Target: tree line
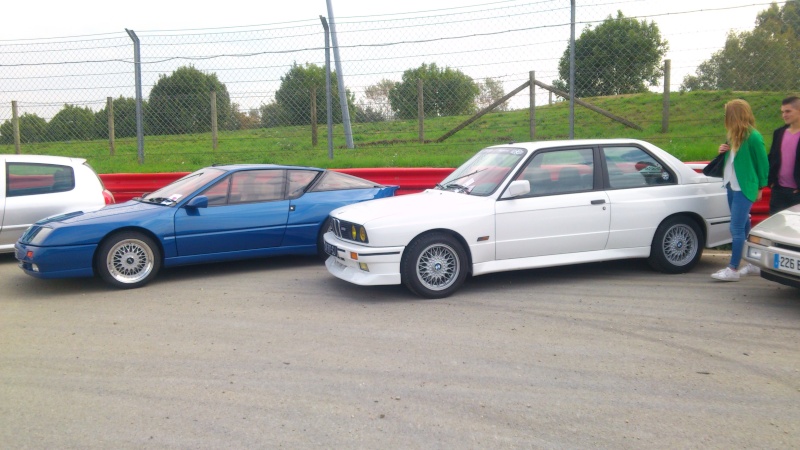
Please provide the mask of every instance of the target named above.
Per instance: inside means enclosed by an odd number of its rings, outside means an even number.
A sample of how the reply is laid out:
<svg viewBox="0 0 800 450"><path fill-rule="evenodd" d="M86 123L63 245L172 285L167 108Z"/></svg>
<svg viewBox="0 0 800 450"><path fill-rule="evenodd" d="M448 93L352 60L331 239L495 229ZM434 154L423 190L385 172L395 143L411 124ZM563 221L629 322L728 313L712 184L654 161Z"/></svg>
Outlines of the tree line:
<svg viewBox="0 0 800 450"><path fill-rule="evenodd" d="M284 75L272 101L247 111L231 100L227 88L215 74L206 74L191 66L181 67L169 75L161 75L143 105L145 135L202 133L211 131L210 92L215 92L218 128L222 130L236 130L310 124L314 114L320 124L326 121L325 68L312 64L295 64ZM685 76L680 90L792 90L800 87L800 0L789 0L780 7L774 3L758 14L753 31L729 33L724 47L698 66L695 75ZM645 92L663 77L663 61L669 46L655 23L626 17L619 10L616 16L609 16L595 27L586 26L575 43L575 97L593 97ZM435 117L471 114L505 95L502 83L491 77L479 82L454 67L440 67L433 62L404 71L400 81L385 79L365 88L363 98L358 101L349 89L344 93L351 117L359 123L418 118L418 81L422 81L424 117ZM19 119L21 142L33 142L100 139L108 137L108 112L105 107L99 111L67 104L49 122L33 113L25 113ZM136 136L136 101L132 98L120 97L112 101L116 137ZM568 43L558 64L559 78L552 82L555 87L569 93L570 49ZM342 122L337 83L331 82L333 122ZM13 143L13 124L8 119L0 127L0 144ZM316 98L316 112L312 114L312 98ZM498 109L508 109L507 102ZM328 76L336 79L335 71Z"/></svg>

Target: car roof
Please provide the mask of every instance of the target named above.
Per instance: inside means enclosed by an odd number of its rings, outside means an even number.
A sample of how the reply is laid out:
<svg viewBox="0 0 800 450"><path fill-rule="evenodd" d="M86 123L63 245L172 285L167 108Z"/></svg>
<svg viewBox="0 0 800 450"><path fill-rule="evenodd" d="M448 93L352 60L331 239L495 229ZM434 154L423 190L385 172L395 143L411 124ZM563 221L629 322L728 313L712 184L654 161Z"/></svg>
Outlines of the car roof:
<svg viewBox="0 0 800 450"><path fill-rule="evenodd" d="M634 139L618 138L616 139L587 139L565 140L552 140L529 142L510 142L506 144L495 145L489 148L506 147L519 147L527 149L530 151L541 149L556 147L605 145L612 144L637 144L642 146L649 147L653 145L644 141Z"/></svg>
<svg viewBox="0 0 800 450"><path fill-rule="evenodd" d="M288 169L311 170L321 172L327 170L326 169L304 166L283 165L273 164L227 164L225 165L218 165L210 166L221 170L232 171L263 169Z"/></svg>
<svg viewBox="0 0 800 450"><path fill-rule="evenodd" d="M45 164L74 165L78 165L83 164L86 160L83 158L77 158L61 156L43 155L15 154L0 154L0 159L9 162L23 162Z"/></svg>

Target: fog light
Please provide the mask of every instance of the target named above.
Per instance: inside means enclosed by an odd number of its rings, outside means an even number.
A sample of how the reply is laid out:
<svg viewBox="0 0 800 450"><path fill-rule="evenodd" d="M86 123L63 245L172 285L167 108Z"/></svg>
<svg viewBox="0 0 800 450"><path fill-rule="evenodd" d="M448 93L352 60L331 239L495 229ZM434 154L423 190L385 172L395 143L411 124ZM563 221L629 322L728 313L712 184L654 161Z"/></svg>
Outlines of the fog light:
<svg viewBox="0 0 800 450"><path fill-rule="evenodd" d="M753 247L748 247L747 250L747 257L760 260L762 256L762 254L761 250Z"/></svg>
<svg viewBox="0 0 800 450"><path fill-rule="evenodd" d="M37 265L36 264L32 264L31 267L32 271L37 272L39 272L39 269Z"/></svg>
<svg viewBox="0 0 800 450"><path fill-rule="evenodd" d="M359 267L361 270L369 272L368 265L365 263L359 263Z"/></svg>

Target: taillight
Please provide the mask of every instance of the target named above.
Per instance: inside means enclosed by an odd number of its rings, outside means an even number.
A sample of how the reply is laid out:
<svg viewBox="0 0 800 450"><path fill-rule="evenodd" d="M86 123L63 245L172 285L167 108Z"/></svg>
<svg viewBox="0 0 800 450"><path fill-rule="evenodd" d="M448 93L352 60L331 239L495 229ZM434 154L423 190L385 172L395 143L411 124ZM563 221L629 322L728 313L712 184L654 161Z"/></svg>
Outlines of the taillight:
<svg viewBox="0 0 800 450"><path fill-rule="evenodd" d="M115 199L113 195L109 190L105 189L103 191L103 195L106 206L107 205L115 204Z"/></svg>

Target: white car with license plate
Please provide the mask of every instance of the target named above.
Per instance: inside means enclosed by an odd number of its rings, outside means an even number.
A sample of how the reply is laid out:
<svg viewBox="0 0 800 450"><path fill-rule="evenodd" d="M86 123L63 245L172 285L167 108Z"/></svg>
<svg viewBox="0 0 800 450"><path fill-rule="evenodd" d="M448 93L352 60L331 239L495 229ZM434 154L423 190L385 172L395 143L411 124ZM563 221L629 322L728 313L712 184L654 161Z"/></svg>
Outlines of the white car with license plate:
<svg viewBox="0 0 800 450"><path fill-rule="evenodd" d="M665 273L682 273L691 270L702 255L703 247L714 247L731 241L729 230L730 215L721 179L701 175L671 155L648 142L627 139L601 140L548 141L493 146L480 151L435 187L420 193L350 205L331 211L331 230L324 235L326 251L331 255L325 262L330 274L359 286L403 284L418 295L429 298L447 297L459 288L467 277L504 271L629 258L645 258L652 267Z"/></svg>
<svg viewBox="0 0 800 450"><path fill-rule="evenodd" d="M761 277L789 286L800 288L800 204L779 212L762 221L752 229L745 244L743 252L743 259L761 268Z"/></svg>

